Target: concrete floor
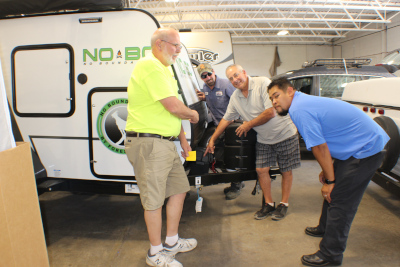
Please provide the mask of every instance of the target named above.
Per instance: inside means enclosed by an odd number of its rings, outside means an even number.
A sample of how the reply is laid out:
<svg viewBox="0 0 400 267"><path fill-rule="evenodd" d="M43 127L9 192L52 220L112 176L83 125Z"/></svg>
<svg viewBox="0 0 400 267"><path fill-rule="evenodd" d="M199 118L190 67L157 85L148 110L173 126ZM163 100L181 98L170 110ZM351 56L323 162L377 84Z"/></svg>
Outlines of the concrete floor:
<svg viewBox="0 0 400 267"><path fill-rule="evenodd" d="M222 192L225 185L216 185L203 188L200 194L204 199L203 212L195 214L196 189L192 188L190 196L185 203L180 229L180 237L195 237L198 241L198 247L192 252L178 254L175 258L187 267L217 267L226 266L239 267L262 266L301 266L300 257L305 254L311 254L317 251L320 238L306 236L303 229L307 226L317 226L322 202L318 177L320 170L316 160L303 160L301 168L294 171L294 179L288 215L284 220L278 222L267 219L259 221L253 219L254 212L260 208L262 195L250 195L255 181L247 181L240 197L231 201L226 201ZM40 200L50 263L52 267L71 266L146 266L145 259L149 244L139 197L133 196L97 195L75 194L64 192L51 192L40 195ZM400 266L400 199L371 182L364 196L352 226L342 266ZM273 194L275 201L280 202L280 178L273 182Z"/></svg>

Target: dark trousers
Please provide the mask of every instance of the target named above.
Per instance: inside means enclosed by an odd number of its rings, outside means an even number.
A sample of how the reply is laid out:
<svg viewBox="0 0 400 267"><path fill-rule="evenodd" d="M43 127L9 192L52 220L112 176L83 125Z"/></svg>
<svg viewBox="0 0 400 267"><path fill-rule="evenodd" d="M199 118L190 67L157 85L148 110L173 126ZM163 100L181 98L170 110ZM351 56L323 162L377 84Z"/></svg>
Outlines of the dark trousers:
<svg viewBox="0 0 400 267"><path fill-rule="evenodd" d="M331 194L331 203L324 201L321 215L318 227L319 230L325 232L320 244L320 249L316 254L321 258L331 262L341 263L343 258L343 253L345 250L348 236L352 222L354 218L363 195L367 187L375 172L381 164L384 156L383 151L364 159L358 159L351 157L346 160L334 160L334 170L336 182Z"/></svg>

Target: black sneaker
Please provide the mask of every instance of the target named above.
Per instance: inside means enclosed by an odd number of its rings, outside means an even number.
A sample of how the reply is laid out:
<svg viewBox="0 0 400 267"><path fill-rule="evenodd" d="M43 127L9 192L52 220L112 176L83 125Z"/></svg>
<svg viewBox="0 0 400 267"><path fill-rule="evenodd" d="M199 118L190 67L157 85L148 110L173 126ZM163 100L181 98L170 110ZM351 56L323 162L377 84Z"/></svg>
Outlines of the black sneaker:
<svg viewBox="0 0 400 267"><path fill-rule="evenodd" d="M272 214L272 220L276 220L275 221L283 219L286 215L288 208L289 207L285 205L281 203L282 204L279 204L275 211Z"/></svg>
<svg viewBox="0 0 400 267"><path fill-rule="evenodd" d="M254 218L257 220L261 220L266 218L270 215L275 211L275 204L274 202L274 206L272 206L268 204L263 205L263 207L258 211L254 214Z"/></svg>
<svg viewBox="0 0 400 267"><path fill-rule="evenodd" d="M241 191L241 189L245 187L245 186L244 182L234 182L236 183L231 183L231 186L224 189L224 194L226 195L226 199L229 200L235 199L236 198L240 195Z"/></svg>
<svg viewBox="0 0 400 267"><path fill-rule="evenodd" d="M238 198L241 193L241 189L232 189L226 193L225 196L226 200L232 200Z"/></svg>
<svg viewBox="0 0 400 267"><path fill-rule="evenodd" d="M225 187L224 190L224 194L227 194L229 191L237 189L241 189L245 187L245 183L243 181L241 182L232 182L230 186L229 187Z"/></svg>
<svg viewBox="0 0 400 267"><path fill-rule="evenodd" d="M225 187L224 190L224 194L228 193L232 188L232 186L228 186L230 187Z"/></svg>
<svg viewBox="0 0 400 267"><path fill-rule="evenodd" d="M224 194L226 194L233 189L232 186L233 184L234 186L234 183L230 183L232 184L228 187L225 187L224 190Z"/></svg>

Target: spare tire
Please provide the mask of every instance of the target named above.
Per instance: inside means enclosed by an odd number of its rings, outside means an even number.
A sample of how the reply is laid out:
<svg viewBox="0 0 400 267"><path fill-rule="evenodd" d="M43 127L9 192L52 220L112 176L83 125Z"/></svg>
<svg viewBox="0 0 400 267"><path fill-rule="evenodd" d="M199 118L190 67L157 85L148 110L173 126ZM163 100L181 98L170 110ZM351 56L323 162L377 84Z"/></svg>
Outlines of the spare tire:
<svg viewBox="0 0 400 267"><path fill-rule="evenodd" d="M231 124L225 129L225 145L233 146L237 146L246 145L253 146L256 144L257 140L257 134L254 129L250 129L247 133L246 136L243 135L240 137L237 136L236 131L237 128L242 125L242 122L235 122Z"/></svg>
<svg viewBox="0 0 400 267"><path fill-rule="evenodd" d="M375 116L374 121L376 122L383 128L390 138L389 142L385 146L386 153L384 157L382 165L377 169L383 172L387 172L391 171L396 164L398 160L400 153L400 137L398 128L395 122L391 118L384 116L376 117Z"/></svg>

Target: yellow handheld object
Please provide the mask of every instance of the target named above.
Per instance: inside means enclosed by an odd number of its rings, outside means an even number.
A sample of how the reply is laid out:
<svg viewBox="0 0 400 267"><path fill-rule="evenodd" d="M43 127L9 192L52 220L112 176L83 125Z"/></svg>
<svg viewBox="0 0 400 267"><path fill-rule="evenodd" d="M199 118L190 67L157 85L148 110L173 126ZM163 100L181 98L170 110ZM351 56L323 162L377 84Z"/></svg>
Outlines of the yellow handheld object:
<svg viewBox="0 0 400 267"><path fill-rule="evenodd" d="M186 159L186 161L196 161L196 151L189 151L189 155Z"/></svg>

